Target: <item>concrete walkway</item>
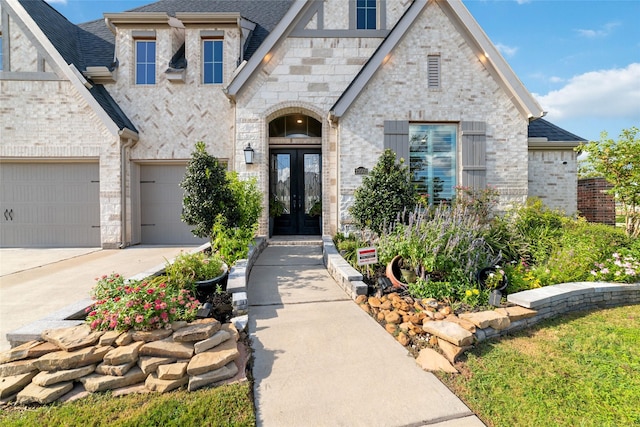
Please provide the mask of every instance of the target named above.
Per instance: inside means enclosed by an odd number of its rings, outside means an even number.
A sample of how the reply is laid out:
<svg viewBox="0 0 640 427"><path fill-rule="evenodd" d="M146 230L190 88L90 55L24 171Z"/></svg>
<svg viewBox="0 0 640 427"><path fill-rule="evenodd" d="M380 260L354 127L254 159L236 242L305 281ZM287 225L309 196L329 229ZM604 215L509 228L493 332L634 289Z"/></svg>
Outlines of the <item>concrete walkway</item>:
<svg viewBox="0 0 640 427"><path fill-rule="evenodd" d="M248 282L249 314L249 327L254 353L253 377L258 426L290 426L420 426L475 427L485 425L432 374L421 370L403 347L344 293L330 276L323 265L321 246L271 246L264 250L254 265Z"/></svg>
<svg viewBox="0 0 640 427"><path fill-rule="evenodd" d="M44 317L80 300L88 297L97 276L116 272L129 277L159 265L164 265L167 259L175 257L180 251L194 249L190 247L134 246L126 249L102 250L98 248L70 249L53 248L49 249L0 249L0 338L0 351L11 348L6 338L6 334Z"/></svg>

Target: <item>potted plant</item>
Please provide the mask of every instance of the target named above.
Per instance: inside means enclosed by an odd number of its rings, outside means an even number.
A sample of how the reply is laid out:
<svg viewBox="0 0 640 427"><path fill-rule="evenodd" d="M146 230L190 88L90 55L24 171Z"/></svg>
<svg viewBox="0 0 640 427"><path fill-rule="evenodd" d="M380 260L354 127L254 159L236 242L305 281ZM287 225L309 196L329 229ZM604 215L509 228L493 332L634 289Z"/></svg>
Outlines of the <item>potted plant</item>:
<svg viewBox="0 0 640 427"><path fill-rule="evenodd" d="M285 209L285 205L282 201L278 200L277 196L271 195L269 203L269 236L273 236L274 222L274 218L278 217L284 214Z"/></svg>
<svg viewBox="0 0 640 427"><path fill-rule="evenodd" d="M173 263L167 263L165 270L166 275L171 282L179 284L181 287L192 290L198 295L198 299L203 302L210 296L219 284L226 291L226 280L228 276L228 267L217 253L207 254L204 252L197 252L191 253L183 252L174 259Z"/></svg>
<svg viewBox="0 0 640 427"><path fill-rule="evenodd" d="M322 201L319 199L313 203L308 213L310 217L318 217L318 222L321 235L322 233Z"/></svg>
<svg viewBox="0 0 640 427"><path fill-rule="evenodd" d="M499 291L503 291L507 288L508 284L508 279L506 274L504 270L499 266L490 267L484 268L478 273L477 278L478 281L485 289L493 291L495 290Z"/></svg>

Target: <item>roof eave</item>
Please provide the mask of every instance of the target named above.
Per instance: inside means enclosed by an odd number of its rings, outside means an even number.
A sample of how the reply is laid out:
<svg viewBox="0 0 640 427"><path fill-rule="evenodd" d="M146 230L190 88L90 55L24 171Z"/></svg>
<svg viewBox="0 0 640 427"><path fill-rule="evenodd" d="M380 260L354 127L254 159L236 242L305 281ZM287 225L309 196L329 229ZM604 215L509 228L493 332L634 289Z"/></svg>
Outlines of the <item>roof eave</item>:
<svg viewBox="0 0 640 427"><path fill-rule="evenodd" d="M349 86L331 109L329 113L329 119L332 123L340 119L357 98L368 82L379 68L387 61L394 48L426 6L429 0L415 0L393 29L383 41Z"/></svg>
<svg viewBox="0 0 640 427"><path fill-rule="evenodd" d="M455 14L461 22L471 38L477 43L477 47L483 55L485 60L490 64L497 73L508 90L519 109L530 121L544 116L545 112L534 97L525 87L471 14L461 1L449 0L440 0L437 2L447 5Z"/></svg>
<svg viewBox="0 0 640 427"><path fill-rule="evenodd" d="M542 137L528 137L528 148L531 150L541 151L544 150L569 150L573 151L575 147L586 141L550 141L546 138Z"/></svg>
<svg viewBox="0 0 640 427"><path fill-rule="evenodd" d="M57 67L78 91L82 97L93 110L105 126L114 136L118 135L120 128L106 112L92 95L89 90L85 85L86 79L78 72L73 64L67 64L61 54L53 45L27 11L21 6L17 0L5 0L5 4L18 16L40 44L47 51Z"/></svg>
<svg viewBox="0 0 640 427"><path fill-rule="evenodd" d="M280 21L262 43L240 71L236 73L235 77L223 90L227 97L234 102L238 94L242 89L247 81L251 78L261 65L268 63L272 56L272 50L280 40L288 34L295 25L298 19L314 0L295 0L292 5Z"/></svg>

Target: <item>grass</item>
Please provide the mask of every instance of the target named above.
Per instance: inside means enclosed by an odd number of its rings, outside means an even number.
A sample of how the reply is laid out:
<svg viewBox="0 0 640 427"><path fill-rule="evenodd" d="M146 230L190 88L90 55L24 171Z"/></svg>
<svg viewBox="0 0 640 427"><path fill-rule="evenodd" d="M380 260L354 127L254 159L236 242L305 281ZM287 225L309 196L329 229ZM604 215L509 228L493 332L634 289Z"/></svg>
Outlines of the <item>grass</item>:
<svg viewBox="0 0 640 427"><path fill-rule="evenodd" d="M498 340L486 341L475 347L458 366L463 375L439 375L440 379L457 395L489 426L621 426L640 425L640 304L590 312L577 312L543 322L535 327Z"/></svg>
<svg viewBox="0 0 640 427"><path fill-rule="evenodd" d="M9 426L132 426L255 426L255 418L251 394L251 385L247 382L208 389L204 389L191 393L184 390L163 394L137 394L113 398L109 393L99 393L74 402L45 406L33 409L4 411L0 411L0 425Z"/></svg>

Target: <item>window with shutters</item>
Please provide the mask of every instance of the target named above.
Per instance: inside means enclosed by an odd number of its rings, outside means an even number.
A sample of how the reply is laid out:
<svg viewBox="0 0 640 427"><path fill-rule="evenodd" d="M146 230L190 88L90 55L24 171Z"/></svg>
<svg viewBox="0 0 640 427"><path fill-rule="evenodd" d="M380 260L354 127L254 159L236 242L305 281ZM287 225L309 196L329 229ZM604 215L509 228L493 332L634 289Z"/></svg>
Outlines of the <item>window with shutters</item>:
<svg viewBox="0 0 640 427"><path fill-rule="evenodd" d="M427 55L427 84L428 88L433 89L440 88L440 55Z"/></svg>
<svg viewBox="0 0 640 427"><path fill-rule="evenodd" d="M454 124L409 124L409 163L412 181L416 186L420 194L428 194L429 204L437 204L441 202L450 202L455 194L454 188L457 184L456 173L457 132L458 126Z"/></svg>

